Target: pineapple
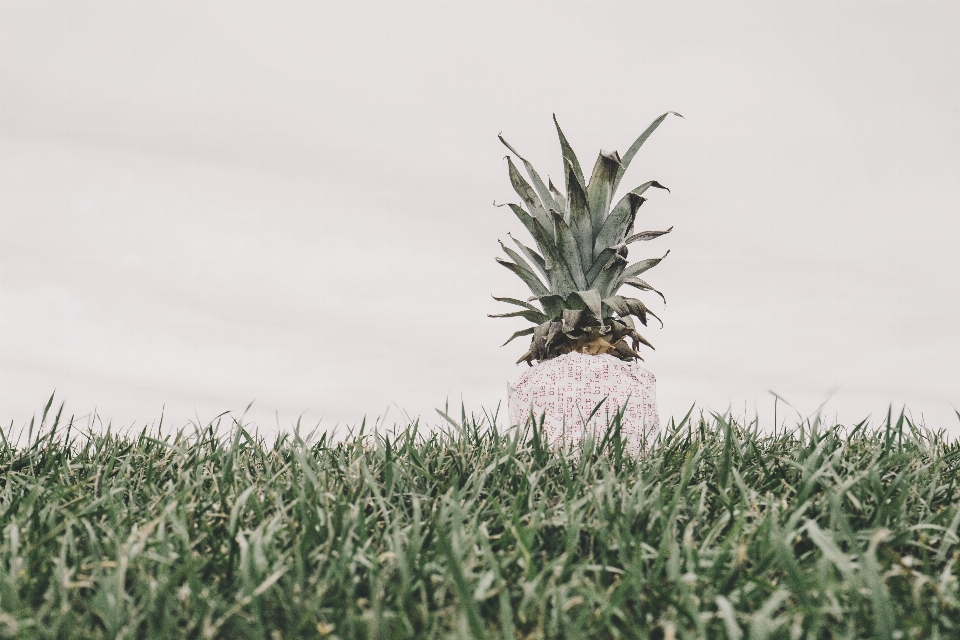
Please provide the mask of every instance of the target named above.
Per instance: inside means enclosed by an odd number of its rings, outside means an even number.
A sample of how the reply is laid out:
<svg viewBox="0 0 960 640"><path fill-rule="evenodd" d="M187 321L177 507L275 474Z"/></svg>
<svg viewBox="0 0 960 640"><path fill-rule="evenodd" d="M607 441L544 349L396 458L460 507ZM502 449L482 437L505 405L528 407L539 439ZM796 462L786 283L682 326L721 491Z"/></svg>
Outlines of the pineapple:
<svg viewBox="0 0 960 640"><path fill-rule="evenodd" d="M564 161L565 193L560 193L549 178L546 186L534 168L500 135L501 142L522 162L533 186L520 174L511 157L507 156L510 181L523 204L496 205L510 207L533 237L537 251L512 238L520 253L499 242L509 261L498 257L496 261L513 272L527 285L533 295L526 300L494 296L495 300L518 306L521 310L489 317L523 317L536 325L513 333L504 346L516 338L532 334L530 348L517 360L531 365L569 353L608 354L625 361L643 360L637 350L640 344L654 347L636 331L633 316L645 327L650 316L660 320L641 300L617 294L624 284L665 297L639 276L659 263L668 255L628 264L628 245L634 242L652 240L673 230L633 232L637 211L646 200L643 195L649 188L668 189L656 181L649 181L627 193L611 207L619 182L638 150L669 114L678 115L668 111L653 121L622 157L615 151L600 151L588 183L575 155L554 116Z"/></svg>

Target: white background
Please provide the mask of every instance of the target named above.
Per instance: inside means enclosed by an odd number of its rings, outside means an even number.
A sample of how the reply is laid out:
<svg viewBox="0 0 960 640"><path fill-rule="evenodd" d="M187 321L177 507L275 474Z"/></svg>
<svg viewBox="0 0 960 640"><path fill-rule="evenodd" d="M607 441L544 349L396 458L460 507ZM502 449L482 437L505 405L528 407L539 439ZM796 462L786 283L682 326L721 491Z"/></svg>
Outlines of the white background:
<svg viewBox="0 0 960 640"><path fill-rule="evenodd" d="M288 428L301 413L305 424L330 427L388 413L387 422L401 419L400 407L433 423L446 398L476 411L505 399L505 381L520 373L521 341L499 346L523 321L485 318L506 310L489 295L525 296L521 281L492 261L508 231L526 237L508 210L490 203L516 200L509 185L499 131L543 173L562 183L554 111L588 172L600 148L624 151L651 120L670 109L686 116L666 120L630 167L623 190L655 178L673 190L654 193L641 211L638 229L676 228L671 235L633 248L632 259L672 253L646 278L668 296L644 298L667 324L644 332L658 349L645 359L658 378L662 415L682 415L689 406L760 414L762 424L772 424L772 389L807 414L829 397L826 412L848 422L906 405L930 426L955 428L960 400L960 5L956 2L446 2L3 2L0 6L0 422L20 426L41 408L53 390L78 417L96 410L116 426L155 424L162 410L171 428L255 403L249 415L265 431Z"/></svg>

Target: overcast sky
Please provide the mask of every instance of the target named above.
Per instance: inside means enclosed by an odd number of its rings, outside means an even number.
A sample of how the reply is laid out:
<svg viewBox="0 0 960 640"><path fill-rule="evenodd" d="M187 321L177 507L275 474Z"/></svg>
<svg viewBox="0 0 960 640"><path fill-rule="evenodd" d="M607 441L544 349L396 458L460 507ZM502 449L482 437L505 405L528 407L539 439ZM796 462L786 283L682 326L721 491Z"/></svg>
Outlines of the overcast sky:
<svg viewBox="0 0 960 640"><path fill-rule="evenodd" d="M655 178L673 191L653 193L641 211L638 230L676 227L669 236L632 246L631 260L671 253L647 278L668 299L644 298L666 324L643 332L656 348L644 365L657 375L661 416L682 415L690 405L772 417L773 390L806 414L831 397L825 411L849 422L905 404L929 425L956 429L960 389L960 3L956 2L442 2L1 2L0 7L0 422L22 425L55 390L75 415L97 411L116 425L164 423L175 426L255 403L249 415L266 431L289 427L296 418L330 427L403 410L432 422L447 397L476 411L503 401L525 344L499 345L525 321L486 318L505 309L489 297L527 295L521 282L493 261L507 232L526 237L510 212L491 203L514 200L498 132L543 173L562 181L560 153L551 117L555 112L582 163L590 167L599 149L624 151L653 118L670 109L682 113L658 128L627 172L621 191Z"/></svg>

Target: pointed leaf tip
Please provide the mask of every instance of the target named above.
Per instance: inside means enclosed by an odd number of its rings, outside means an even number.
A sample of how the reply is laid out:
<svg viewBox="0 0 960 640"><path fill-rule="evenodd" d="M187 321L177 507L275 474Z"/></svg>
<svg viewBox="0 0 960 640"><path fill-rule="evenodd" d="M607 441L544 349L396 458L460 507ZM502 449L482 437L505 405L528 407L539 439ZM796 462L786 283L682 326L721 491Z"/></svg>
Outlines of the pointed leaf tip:
<svg viewBox="0 0 960 640"><path fill-rule="evenodd" d="M683 118L678 112L669 111L664 113L653 121L647 128L635 141L625 153L621 159L621 169L619 170L614 182L614 190L615 190L632 160L646 140L666 118L669 114L673 114Z"/></svg>
<svg viewBox="0 0 960 640"><path fill-rule="evenodd" d="M582 169L576 155L563 132L556 117L556 113L552 115L555 123L563 157L566 165L570 166L576 174L576 179L582 186L585 190L586 184ZM569 192L569 172L565 172L567 175L567 189Z"/></svg>
<svg viewBox="0 0 960 640"><path fill-rule="evenodd" d="M516 332L501 346L504 346L516 338L521 336L533 334L535 327L530 327Z"/></svg>
<svg viewBox="0 0 960 640"><path fill-rule="evenodd" d="M600 149L600 155L606 159L611 161L622 167L621 158L616 150L611 151L607 151Z"/></svg>
<svg viewBox="0 0 960 640"><path fill-rule="evenodd" d="M674 226L671 227L663 231L645 231L634 234L625 239L623 243L628 244L638 241L644 241L656 239L671 232Z"/></svg>
<svg viewBox="0 0 960 640"><path fill-rule="evenodd" d="M512 153L518 157L521 161L526 162L526 161L503 137L502 133L497 135L502 144L508 148Z"/></svg>

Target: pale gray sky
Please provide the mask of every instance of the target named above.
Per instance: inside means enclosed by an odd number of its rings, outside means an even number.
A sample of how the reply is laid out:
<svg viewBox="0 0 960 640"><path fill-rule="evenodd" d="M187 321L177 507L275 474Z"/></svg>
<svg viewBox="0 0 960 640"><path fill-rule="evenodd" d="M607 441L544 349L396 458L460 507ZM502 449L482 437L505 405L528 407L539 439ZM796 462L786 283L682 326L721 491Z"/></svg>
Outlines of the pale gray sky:
<svg viewBox="0 0 960 640"><path fill-rule="evenodd" d="M647 299L666 325L644 332L655 345L645 364L658 378L661 415L682 415L690 403L772 417L772 389L808 413L835 391L826 409L849 421L905 403L932 426L955 428L960 400L960 3L956 2L444 2L1 2L0 7L0 422L24 424L55 388L71 413L99 412L121 426L156 421L163 407L172 426L256 402L250 414L264 430L289 427L297 415L328 426L403 409L432 421L447 397L476 411L504 399L524 344L499 345L525 322L485 317L504 310L490 295L524 296L523 284L493 261L507 232L525 236L507 209L490 204L512 199L499 131L544 174L559 178L562 163L550 114L555 113L583 163L590 166L600 148L624 151L653 118L670 109L686 116L667 120L644 147L620 187L655 179L673 189L651 195L637 228L676 228L672 234L633 250L632 259L672 253L647 279L667 295L668 305Z"/></svg>

